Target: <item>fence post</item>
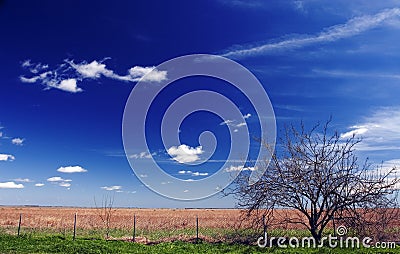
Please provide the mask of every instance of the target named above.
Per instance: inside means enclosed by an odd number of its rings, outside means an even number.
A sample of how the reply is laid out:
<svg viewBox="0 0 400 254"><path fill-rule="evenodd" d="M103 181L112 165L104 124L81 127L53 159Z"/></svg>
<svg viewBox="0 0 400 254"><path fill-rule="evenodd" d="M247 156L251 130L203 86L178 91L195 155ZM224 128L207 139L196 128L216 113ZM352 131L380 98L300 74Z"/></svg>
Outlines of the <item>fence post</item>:
<svg viewBox="0 0 400 254"><path fill-rule="evenodd" d="M332 220L333 224L333 228L334 232L333 233L334 237L336 237L336 230L335 217L333 216Z"/></svg>
<svg viewBox="0 0 400 254"><path fill-rule="evenodd" d="M77 213L75 213L74 216L74 227L73 236L73 240L75 240L76 236L76 227L77 217Z"/></svg>
<svg viewBox="0 0 400 254"><path fill-rule="evenodd" d="M18 231L17 235L20 236L20 231L22 218L22 214L20 212L19 219L18 227Z"/></svg>
<svg viewBox="0 0 400 254"><path fill-rule="evenodd" d="M133 236L132 241L135 242L136 228L136 216L134 213L133 228Z"/></svg>
<svg viewBox="0 0 400 254"><path fill-rule="evenodd" d="M199 239L199 223L198 216L196 216L196 243L198 243Z"/></svg>
<svg viewBox="0 0 400 254"><path fill-rule="evenodd" d="M267 236L266 235L267 229L265 221L265 216L264 214L262 219L263 227L263 237Z"/></svg>

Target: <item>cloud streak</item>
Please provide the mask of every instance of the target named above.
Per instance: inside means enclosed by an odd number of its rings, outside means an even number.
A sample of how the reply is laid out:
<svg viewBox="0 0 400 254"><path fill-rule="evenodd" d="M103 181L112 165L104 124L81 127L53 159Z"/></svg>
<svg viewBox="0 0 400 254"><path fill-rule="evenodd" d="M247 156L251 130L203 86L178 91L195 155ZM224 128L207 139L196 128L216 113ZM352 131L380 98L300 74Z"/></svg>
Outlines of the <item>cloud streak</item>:
<svg viewBox="0 0 400 254"><path fill-rule="evenodd" d="M121 190L122 188L122 186L104 186L99 188L109 191L117 190Z"/></svg>
<svg viewBox="0 0 400 254"><path fill-rule="evenodd" d="M29 183L34 181L28 178L15 178L17 179L13 179L13 181L18 182L22 182Z"/></svg>
<svg viewBox="0 0 400 254"><path fill-rule="evenodd" d="M208 176L209 174L210 173L204 172L193 172L189 170L188 171L182 170L181 170L177 172L179 173L177 174L188 174L192 176Z"/></svg>
<svg viewBox="0 0 400 254"><path fill-rule="evenodd" d="M302 35L304 36L284 40L277 42L269 43L254 47L246 48L230 51L221 55L225 57L236 58L240 58L254 55L265 54L269 52L273 52L279 50L299 48L318 43L322 43L331 42L357 35L374 28L391 19L400 16L400 8L393 8L384 10L374 15L367 15L353 18L343 24L332 26L314 35Z"/></svg>
<svg viewBox="0 0 400 254"><path fill-rule="evenodd" d="M24 83L40 83L45 86L45 89L49 89L53 88L72 93L78 93L84 90L78 86L78 82L81 82L86 79L90 79L95 80L103 77L116 80L128 82L137 82L141 80L149 82L160 82L167 79L167 71L163 71L157 70L154 66L148 67L135 66L129 69L126 75L121 75L117 74L112 70L108 68L104 62L106 59L100 61L94 60L91 62L83 61L79 63L75 63L75 61L66 59L63 63L58 65L56 69L52 70L48 70L48 66L40 63L34 64L29 60L24 61L21 66L29 71L34 76L28 77L24 76L20 76L20 81Z"/></svg>

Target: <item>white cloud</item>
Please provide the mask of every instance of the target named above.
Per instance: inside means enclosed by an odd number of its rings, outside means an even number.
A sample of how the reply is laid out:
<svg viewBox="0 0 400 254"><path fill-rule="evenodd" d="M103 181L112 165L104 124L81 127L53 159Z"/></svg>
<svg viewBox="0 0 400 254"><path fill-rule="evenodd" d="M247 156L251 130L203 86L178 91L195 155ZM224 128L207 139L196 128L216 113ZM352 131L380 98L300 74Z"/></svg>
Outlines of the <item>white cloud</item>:
<svg viewBox="0 0 400 254"><path fill-rule="evenodd" d="M206 172L203 173L201 172L193 172L189 170L188 171L182 170L181 170L177 172L179 173L177 174L188 174L192 176L206 176L210 174Z"/></svg>
<svg viewBox="0 0 400 254"><path fill-rule="evenodd" d="M203 173L199 172L194 172L193 171L192 176L208 176L208 173L206 172Z"/></svg>
<svg viewBox="0 0 400 254"><path fill-rule="evenodd" d="M220 125L224 125L231 126L239 128L247 125L246 124L245 122L236 123L236 121L234 120L226 120L222 122L221 121ZM246 119L250 117L252 115L250 114L246 114L248 115L244 115L243 118ZM236 132L239 130L235 129L234 132Z"/></svg>
<svg viewBox="0 0 400 254"><path fill-rule="evenodd" d="M186 193L190 191L189 190L185 190L182 192Z"/></svg>
<svg viewBox="0 0 400 254"><path fill-rule="evenodd" d="M122 186L104 186L100 188L106 190L108 191L119 190L123 189L122 188Z"/></svg>
<svg viewBox="0 0 400 254"><path fill-rule="evenodd" d="M64 179L58 176L53 176L55 177L51 177L47 179L47 181L52 182L69 182L73 181L69 179Z"/></svg>
<svg viewBox="0 0 400 254"><path fill-rule="evenodd" d="M61 167L57 169L58 172L67 173L81 173L86 172L88 171L80 166L67 166L65 167Z"/></svg>
<svg viewBox="0 0 400 254"><path fill-rule="evenodd" d="M40 76L36 76L29 78L28 78L21 76L20 78L21 82L26 83L36 83L39 79L40 81Z"/></svg>
<svg viewBox="0 0 400 254"><path fill-rule="evenodd" d="M133 154L129 156L129 158L140 159L148 159L153 158L151 157L157 154L155 153L153 153L151 154L147 152L141 152L138 154Z"/></svg>
<svg viewBox="0 0 400 254"><path fill-rule="evenodd" d="M361 135L367 132L368 130L369 129L365 126L351 126L353 127L349 127L354 130L352 130L345 133L343 133L339 136L342 138L349 138L353 136L353 135L356 136Z"/></svg>
<svg viewBox="0 0 400 254"><path fill-rule="evenodd" d="M203 153L202 146L199 146L195 148L193 146L193 148L184 144L181 145L177 147L175 146L170 147L167 151L168 153L172 158L174 160L180 163L187 163L194 162L200 159L199 155Z"/></svg>
<svg viewBox="0 0 400 254"><path fill-rule="evenodd" d="M235 121L231 120L226 120L222 122L221 121L220 125L229 125L233 123Z"/></svg>
<svg viewBox="0 0 400 254"><path fill-rule="evenodd" d="M3 182L1 183L0 184L0 189L19 189L24 188L24 185L22 184L17 184L14 182Z"/></svg>
<svg viewBox="0 0 400 254"><path fill-rule="evenodd" d="M253 171L258 169L255 167L251 167L235 166L230 166L229 168L225 168L225 172L229 172L242 171Z"/></svg>
<svg viewBox="0 0 400 254"><path fill-rule="evenodd" d="M13 179L13 181L18 182L33 182L31 179L27 178L15 178L17 179Z"/></svg>
<svg viewBox="0 0 400 254"><path fill-rule="evenodd" d="M22 67L30 67L31 65L31 61L32 60L28 59L26 60L22 63Z"/></svg>
<svg viewBox="0 0 400 254"><path fill-rule="evenodd" d="M53 86L55 88L57 88L61 90L73 93L82 92L83 90L77 86L77 80L73 78L69 79L63 80L58 84Z"/></svg>
<svg viewBox="0 0 400 254"><path fill-rule="evenodd" d="M55 88L64 91L74 93L83 92L82 88L78 87L78 81L82 81L85 79L98 79L102 77L129 82L137 82L140 80L152 82L160 82L167 79L167 71L158 70L154 67L147 67L135 66L129 69L126 75L118 75L112 70L108 69L104 62L107 58L101 61L97 61L95 60L89 63L85 61L76 64L73 60L64 60L66 63L59 64L55 70L47 70L48 66L40 63L36 64L32 64L29 59L22 63L22 67L28 69L33 76L31 77L20 76L21 82L28 83L34 83L39 82L47 88L45 89Z"/></svg>
<svg viewBox="0 0 400 254"><path fill-rule="evenodd" d="M138 81L142 79L143 81L154 82L159 82L163 81L167 79L167 71L161 71L154 68L156 67L144 67L136 66L130 69L129 70L129 75L130 81Z"/></svg>
<svg viewBox="0 0 400 254"><path fill-rule="evenodd" d="M245 120L246 119L247 119L251 117L252 115L249 113L243 116Z"/></svg>
<svg viewBox="0 0 400 254"><path fill-rule="evenodd" d="M15 138L11 140L12 144L17 145L21 145L19 146L23 145L24 139L19 138Z"/></svg>
<svg viewBox="0 0 400 254"><path fill-rule="evenodd" d="M31 72L36 74L37 73L48 68L48 65L40 64L42 63L36 64L32 64L30 59L27 59L29 60L25 60L22 64L22 67L26 68L30 68L29 69Z"/></svg>
<svg viewBox="0 0 400 254"><path fill-rule="evenodd" d="M396 107L383 107L376 110L369 116L364 118L359 124L350 127L351 130L347 132L341 134L341 138L347 138L354 134L362 136L362 142L357 145L356 149L361 151L364 150L378 151L379 150L400 150L400 106Z"/></svg>
<svg viewBox="0 0 400 254"><path fill-rule="evenodd" d="M242 57L266 53L284 49L289 49L298 48L318 43L330 42L354 36L376 27L393 18L400 16L400 8L393 8L384 10L374 15L367 15L353 18L343 24L332 26L315 35L304 35L299 37L283 40L279 42L268 43L263 45L244 49L233 50L222 55L226 57Z"/></svg>
<svg viewBox="0 0 400 254"><path fill-rule="evenodd" d="M35 186L37 187L41 187L45 185L46 184L40 183L36 183Z"/></svg>
<svg viewBox="0 0 400 254"><path fill-rule="evenodd" d="M59 186L64 187L70 187L71 185L71 184L66 182L63 182L59 183Z"/></svg>
<svg viewBox="0 0 400 254"><path fill-rule="evenodd" d="M72 68L73 68L84 78L91 78L93 79L100 78L102 74L106 77L113 77L114 75L113 71L107 69L105 64L98 62L95 60L90 63L88 63L84 62L80 64L76 64L72 61L70 61L66 60L66 62L70 64Z"/></svg>
<svg viewBox="0 0 400 254"><path fill-rule="evenodd" d="M148 177L148 175L144 174L140 174L139 177L144 178Z"/></svg>
<svg viewBox="0 0 400 254"><path fill-rule="evenodd" d="M0 154L0 161L11 161L15 160L15 157L13 155L5 154Z"/></svg>

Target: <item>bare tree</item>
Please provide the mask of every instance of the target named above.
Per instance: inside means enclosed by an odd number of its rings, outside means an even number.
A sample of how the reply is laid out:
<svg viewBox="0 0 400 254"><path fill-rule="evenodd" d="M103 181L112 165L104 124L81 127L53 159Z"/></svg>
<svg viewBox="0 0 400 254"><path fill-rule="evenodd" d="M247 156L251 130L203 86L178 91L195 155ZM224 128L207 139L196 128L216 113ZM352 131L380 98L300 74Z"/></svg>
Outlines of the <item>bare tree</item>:
<svg viewBox="0 0 400 254"><path fill-rule="evenodd" d="M249 174L242 172L231 187L225 193L236 195L238 207L247 209L247 215L262 213L268 216L268 221L274 222L275 208L288 208L292 212L283 218L283 223L300 224L307 228L316 240L320 241L323 231L336 215L342 214L360 220L362 208L382 205L388 202L395 202L389 197L396 192L394 187L399 181L398 177L393 177L394 168L385 171L379 170L372 170L373 166L366 161L360 165L355 154L355 147L361 140L354 136L343 139L337 132L329 133L330 120L323 125L317 125L308 132L302 123L298 130L293 125L285 128L284 134L277 146L277 151L271 152L272 158L270 162L265 161L260 167L266 167L266 171L261 177L259 181L251 185L248 184ZM269 145L265 143L265 149L270 149Z"/></svg>
<svg viewBox="0 0 400 254"><path fill-rule="evenodd" d="M115 210L113 209L114 201L114 196L110 196L106 195L102 197L102 198L100 206L98 206L95 197L94 199L95 205L98 212L99 213L97 213L104 226L106 238L107 240L109 237L111 226L111 220Z"/></svg>
<svg viewBox="0 0 400 254"><path fill-rule="evenodd" d="M365 203L358 207L354 205L345 209L338 211L336 217L341 224L351 228L359 235L371 237L376 241L396 240L392 237L399 237L393 235L393 230L400 225L398 225L400 218L400 210L398 206L398 193L393 194L395 195L388 196L372 203L371 202Z"/></svg>

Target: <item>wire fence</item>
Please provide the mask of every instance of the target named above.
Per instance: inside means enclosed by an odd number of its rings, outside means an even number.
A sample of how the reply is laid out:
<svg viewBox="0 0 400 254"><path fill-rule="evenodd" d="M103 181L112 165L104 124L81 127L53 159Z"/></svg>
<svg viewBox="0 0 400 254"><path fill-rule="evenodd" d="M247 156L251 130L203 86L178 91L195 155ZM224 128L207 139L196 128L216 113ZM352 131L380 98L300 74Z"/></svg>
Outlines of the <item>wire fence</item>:
<svg viewBox="0 0 400 254"><path fill-rule="evenodd" d="M111 209L107 221L101 218L104 208L64 208L50 207L46 208L40 207L0 207L0 232L15 235L57 235L65 239L102 239L132 241L147 244L180 240L194 243L203 241L212 242L238 243L255 244L258 238L266 234L287 237L294 236L301 237L310 235L306 228L288 224L279 224L279 226L271 226L263 216L255 223L242 220L242 211L235 209L129 209L123 208ZM394 238L399 239L400 232L399 227L394 227L391 232ZM333 234L340 221L336 219L336 226L334 223L328 227L328 232ZM286 217L290 215L282 213Z"/></svg>
<svg viewBox="0 0 400 254"><path fill-rule="evenodd" d="M101 238L127 240L138 242L149 243L179 240L196 242L201 241L223 241L236 236L240 236L251 231L240 221L240 211L232 209L129 209L119 208L110 210L110 215L106 222L101 218L102 208L71 208L13 207L1 207L0 212L0 229L3 233L21 235L56 234L66 238L77 238L94 239ZM262 234L259 230L258 235Z"/></svg>

